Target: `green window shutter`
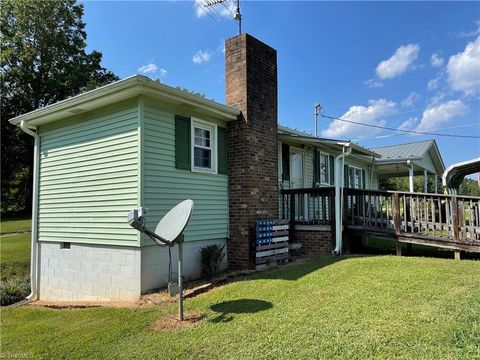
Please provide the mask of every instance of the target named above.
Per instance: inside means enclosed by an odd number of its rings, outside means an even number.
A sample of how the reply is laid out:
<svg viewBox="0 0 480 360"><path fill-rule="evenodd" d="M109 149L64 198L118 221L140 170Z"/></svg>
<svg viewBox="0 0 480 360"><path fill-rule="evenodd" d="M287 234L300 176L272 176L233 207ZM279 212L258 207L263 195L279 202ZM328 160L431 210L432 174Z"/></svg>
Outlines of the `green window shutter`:
<svg viewBox="0 0 480 360"><path fill-rule="evenodd" d="M176 168L190 170L191 168L191 129L190 118L183 117L176 114L175 119L175 164Z"/></svg>
<svg viewBox="0 0 480 360"><path fill-rule="evenodd" d="M221 174L227 174L227 139L226 128L220 127L218 127L218 173Z"/></svg>
<svg viewBox="0 0 480 360"><path fill-rule="evenodd" d="M289 145L286 144L282 144L282 180L287 181L291 180L290 179L290 149Z"/></svg>
<svg viewBox="0 0 480 360"><path fill-rule="evenodd" d="M315 188L320 182L320 154L318 150L319 149L314 149L313 166L313 187Z"/></svg>
<svg viewBox="0 0 480 360"><path fill-rule="evenodd" d="M364 169L360 170L362 171L362 184L364 189L368 188L366 186L366 173Z"/></svg>
<svg viewBox="0 0 480 360"><path fill-rule="evenodd" d="M329 154L330 170L330 185L334 185L335 179L335 171L334 156L330 155Z"/></svg>
<svg viewBox="0 0 480 360"><path fill-rule="evenodd" d="M346 188L350 187L349 180L349 167L348 165L344 165L344 187Z"/></svg>

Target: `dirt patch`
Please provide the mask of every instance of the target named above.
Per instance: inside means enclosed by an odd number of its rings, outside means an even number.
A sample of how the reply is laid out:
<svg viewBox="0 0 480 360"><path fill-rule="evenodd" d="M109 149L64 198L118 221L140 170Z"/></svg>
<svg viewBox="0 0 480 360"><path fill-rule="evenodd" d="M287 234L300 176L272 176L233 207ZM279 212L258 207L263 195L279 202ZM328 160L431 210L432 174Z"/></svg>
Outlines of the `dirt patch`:
<svg viewBox="0 0 480 360"><path fill-rule="evenodd" d="M184 314L184 320L180 321L177 314L168 316L159 320L155 321L152 325L152 329L156 331L174 331L186 328L190 328L194 326L201 320L207 316L202 313L191 312Z"/></svg>

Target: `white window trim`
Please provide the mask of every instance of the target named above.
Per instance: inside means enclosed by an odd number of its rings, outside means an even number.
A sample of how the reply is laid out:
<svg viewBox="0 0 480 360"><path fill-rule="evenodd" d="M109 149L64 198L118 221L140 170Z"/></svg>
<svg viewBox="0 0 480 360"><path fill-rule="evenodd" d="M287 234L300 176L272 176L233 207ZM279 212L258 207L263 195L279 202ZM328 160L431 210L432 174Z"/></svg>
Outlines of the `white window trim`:
<svg viewBox="0 0 480 360"><path fill-rule="evenodd" d="M318 170L319 172L318 177L319 175L320 185L331 185L330 180L330 175L331 177L330 170L331 172L330 165L330 154L320 151L319 152L319 157L323 156L324 154L327 158L327 180L326 182L322 182L321 180L320 163L319 164L319 168ZM318 159L320 160L320 158Z"/></svg>
<svg viewBox="0 0 480 360"><path fill-rule="evenodd" d="M218 174L218 156L217 152L218 146L218 127L216 124L201 120L201 119L191 117L191 171L194 172L216 174ZM211 147L211 167L210 169L198 167L194 167L194 153L195 145L195 128L200 128L209 131L213 135L213 139L210 139ZM201 148L203 146L196 146Z"/></svg>
<svg viewBox="0 0 480 360"><path fill-rule="evenodd" d="M363 189L365 188L365 184L363 184L363 180L362 171L365 170L361 168L356 166L348 165L349 168L354 168L352 169L360 170L360 177L359 175L360 185L359 183L360 187L357 189ZM353 184L349 184L350 186L350 188L355 188L351 186ZM347 175L350 177L350 174ZM350 183L350 180L349 181Z"/></svg>

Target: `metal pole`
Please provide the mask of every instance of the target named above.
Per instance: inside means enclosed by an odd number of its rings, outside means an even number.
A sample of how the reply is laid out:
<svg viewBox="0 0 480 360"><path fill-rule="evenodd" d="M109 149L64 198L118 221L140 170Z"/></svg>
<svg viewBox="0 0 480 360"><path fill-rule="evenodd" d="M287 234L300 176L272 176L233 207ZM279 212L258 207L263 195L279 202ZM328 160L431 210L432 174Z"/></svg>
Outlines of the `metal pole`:
<svg viewBox="0 0 480 360"><path fill-rule="evenodd" d="M240 9L240 4L239 0L237 0L237 8L236 10L238 15L239 31L239 35L241 34L242 30L242 23Z"/></svg>
<svg viewBox="0 0 480 360"><path fill-rule="evenodd" d="M413 193L414 191L414 174L413 163L408 160L407 163L409 166L409 192Z"/></svg>
<svg viewBox="0 0 480 360"><path fill-rule="evenodd" d="M428 173L426 169L424 169L424 193L427 193L428 191Z"/></svg>
<svg viewBox="0 0 480 360"><path fill-rule="evenodd" d="M318 103L314 105L314 111L315 109L314 116L314 123L315 121L314 128L314 136L317 137L318 135L318 119L320 104L319 105Z"/></svg>
<svg viewBox="0 0 480 360"><path fill-rule="evenodd" d="M179 256L178 259L178 275L179 297L179 317L180 321L184 321L183 304L183 280L182 282L183 275L183 239L184 241L183 234L182 234L180 239L178 243Z"/></svg>

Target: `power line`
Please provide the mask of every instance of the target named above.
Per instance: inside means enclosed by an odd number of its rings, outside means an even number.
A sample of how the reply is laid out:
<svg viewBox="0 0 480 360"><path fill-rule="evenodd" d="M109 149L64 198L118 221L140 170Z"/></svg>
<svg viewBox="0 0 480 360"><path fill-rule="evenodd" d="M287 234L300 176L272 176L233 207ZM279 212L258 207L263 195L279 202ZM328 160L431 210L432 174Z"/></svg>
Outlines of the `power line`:
<svg viewBox="0 0 480 360"><path fill-rule="evenodd" d="M391 137L396 136L402 136L409 135L404 133L402 134L398 134L380 135L371 137L365 136L352 140L355 141L359 141L371 139L382 139ZM435 131L443 130L447 130L461 128L474 127L478 127L478 123L469 123L471 124L467 124L455 126L440 128L432 129Z"/></svg>
<svg viewBox="0 0 480 360"><path fill-rule="evenodd" d="M210 18L216 22L218 22L208 11L197 2L197 0L193 0L194 2L197 6L199 8L207 14Z"/></svg>
<svg viewBox="0 0 480 360"><path fill-rule="evenodd" d="M456 135L439 133L410 130L395 128L371 124L367 124L354 121L331 116L323 114L320 114L322 117L331 119L354 124L364 126L386 130L402 132L407 133L411 133L421 135L441 136L446 137L463 138L467 138L480 139L480 136L466 135Z"/></svg>

